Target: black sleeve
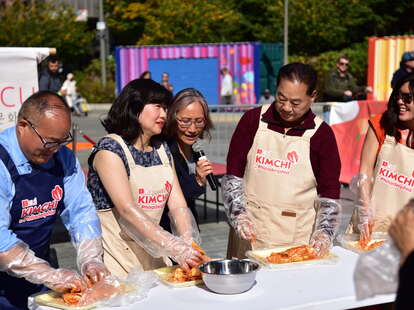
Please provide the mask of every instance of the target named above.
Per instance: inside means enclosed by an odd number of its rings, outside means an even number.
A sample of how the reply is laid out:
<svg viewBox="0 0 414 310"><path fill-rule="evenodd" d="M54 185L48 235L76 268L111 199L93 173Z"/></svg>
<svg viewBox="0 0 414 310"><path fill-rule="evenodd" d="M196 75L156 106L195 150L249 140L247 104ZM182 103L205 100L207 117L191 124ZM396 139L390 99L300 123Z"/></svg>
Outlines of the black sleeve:
<svg viewBox="0 0 414 310"><path fill-rule="evenodd" d="M396 310L406 310L414 308L413 293L414 266L414 250L406 259L399 271L399 283L396 300Z"/></svg>

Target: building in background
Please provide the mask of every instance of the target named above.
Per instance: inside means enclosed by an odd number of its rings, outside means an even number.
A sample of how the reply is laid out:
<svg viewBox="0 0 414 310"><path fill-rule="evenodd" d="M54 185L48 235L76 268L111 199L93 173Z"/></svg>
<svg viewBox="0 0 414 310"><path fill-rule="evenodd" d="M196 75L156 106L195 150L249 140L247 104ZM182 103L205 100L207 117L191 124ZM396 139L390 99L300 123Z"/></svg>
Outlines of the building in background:
<svg viewBox="0 0 414 310"><path fill-rule="evenodd" d="M175 92L188 87L193 87L201 91L210 105L216 105L220 103L220 90L221 80L220 69L227 67L233 79L233 104L255 104L263 91L269 88L274 94L276 78L279 69L283 64L283 45L278 43L244 42L242 43L231 43L180 45L141 46L119 47L115 48L116 68L116 84L118 93L130 81L139 77L142 72L149 71L156 81L160 82L157 78L164 72L168 72Z"/></svg>

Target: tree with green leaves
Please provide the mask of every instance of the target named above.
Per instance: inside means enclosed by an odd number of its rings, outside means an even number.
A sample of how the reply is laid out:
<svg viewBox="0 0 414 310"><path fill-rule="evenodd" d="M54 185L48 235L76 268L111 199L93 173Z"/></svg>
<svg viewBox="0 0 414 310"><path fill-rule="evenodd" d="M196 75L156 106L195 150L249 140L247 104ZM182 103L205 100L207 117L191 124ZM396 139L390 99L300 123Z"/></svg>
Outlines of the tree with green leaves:
<svg viewBox="0 0 414 310"><path fill-rule="evenodd" d="M85 23L75 21L75 14L69 7L52 2L38 1L33 1L29 3L18 0L10 2L0 10L0 46L17 47L56 47L60 59L75 62L78 57L82 57L90 54L91 44L94 37L94 33L88 31Z"/></svg>
<svg viewBox="0 0 414 310"><path fill-rule="evenodd" d="M238 41L243 39L239 34L238 27L240 25L241 15L235 10L229 7L228 2L217 0L202 1L194 0L167 0L125 1L106 0L106 9L109 10L107 19L109 25L114 33L118 33L125 29L142 29L133 36L134 43L139 45L197 43L204 43Z"/></svg>

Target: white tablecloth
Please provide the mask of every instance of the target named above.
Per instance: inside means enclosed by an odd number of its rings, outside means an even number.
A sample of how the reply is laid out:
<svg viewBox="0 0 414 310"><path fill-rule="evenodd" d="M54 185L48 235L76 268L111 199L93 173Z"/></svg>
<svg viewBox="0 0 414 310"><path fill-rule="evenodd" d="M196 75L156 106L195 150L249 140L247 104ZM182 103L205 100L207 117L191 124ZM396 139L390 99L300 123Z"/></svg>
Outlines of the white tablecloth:
<svg viewBox="0 0 414 310"><path fill-rule="evenodd" d="M242 294L234 295L221 295L210 292L206 287L170 288L162 284L150 290L148 298L131 306L115 308L121 310L145 309L158 310L203 310L236 309L240 310L263 309L316 309L320 310L329 309L346 309L376 304L391 302L395 299L395 294L383 295L356 302L354 290L353 273L358 255L340 247L334 247L332 252L339 257L338 263L331 265L316 265L285 269L261 269L257 274L256 283L252 289ZM54 308L32 305L31 310L53 310ZM100 308L104 310L109 308Z"/></svg>

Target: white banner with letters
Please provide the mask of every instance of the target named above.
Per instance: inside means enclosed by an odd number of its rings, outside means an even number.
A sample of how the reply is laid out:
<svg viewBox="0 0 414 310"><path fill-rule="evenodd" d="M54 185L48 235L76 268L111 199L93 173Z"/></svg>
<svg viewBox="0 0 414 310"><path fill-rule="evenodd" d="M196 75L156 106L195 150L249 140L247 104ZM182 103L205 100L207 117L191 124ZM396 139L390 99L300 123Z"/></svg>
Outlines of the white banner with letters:
<svg viewBox="0 0 414 310"><path fill-rule="evenodd" d="M38 79L37 64L49 55L49 48L38 48L0 47L0 132L16 123L17 115L22 103L31 95L38 90Z"/></svg>

